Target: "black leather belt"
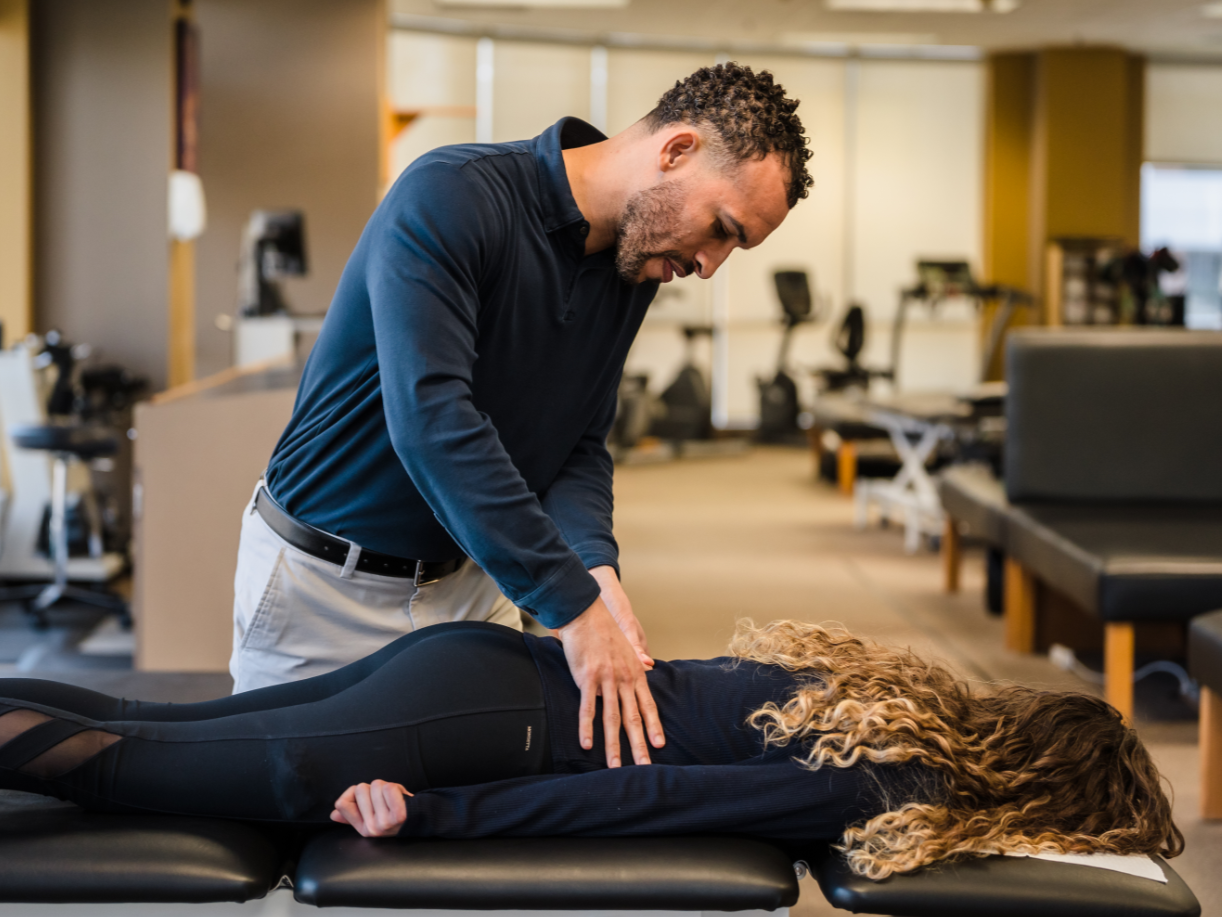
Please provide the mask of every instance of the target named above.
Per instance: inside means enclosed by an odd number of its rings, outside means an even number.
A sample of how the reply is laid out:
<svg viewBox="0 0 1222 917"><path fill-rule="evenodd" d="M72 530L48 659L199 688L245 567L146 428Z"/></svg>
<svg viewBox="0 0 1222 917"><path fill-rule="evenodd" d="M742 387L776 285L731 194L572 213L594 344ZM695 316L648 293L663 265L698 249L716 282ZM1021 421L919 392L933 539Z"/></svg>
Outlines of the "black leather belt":
<svg viewBox="0 0 1222 917"><path fill-rule="evenodd" d="M264 488L260 487L255 495L254 508L274 532L287 543L305 553L341 566L345 564L350 546L348 541L295 519L279 506ZM453 560L430 562L407 559L362 548L355 566L357 571L393 577L411 579L416 586L433 583L458 570L467 557L463 556Z"/></svg>

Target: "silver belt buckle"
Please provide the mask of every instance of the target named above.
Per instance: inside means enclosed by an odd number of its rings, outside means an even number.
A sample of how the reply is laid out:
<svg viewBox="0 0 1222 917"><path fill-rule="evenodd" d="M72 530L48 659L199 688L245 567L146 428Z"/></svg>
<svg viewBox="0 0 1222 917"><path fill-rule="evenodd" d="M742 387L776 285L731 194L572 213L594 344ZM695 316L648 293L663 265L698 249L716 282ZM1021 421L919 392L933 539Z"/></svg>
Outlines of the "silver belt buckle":
<svg viewBox="0 0 1222 917"><path fill-rule="evenodd" d="M418 587L438 582L442 578L438 576L428 579L422 579L425 562L417 560L413 583L414 587Z"/></svg>

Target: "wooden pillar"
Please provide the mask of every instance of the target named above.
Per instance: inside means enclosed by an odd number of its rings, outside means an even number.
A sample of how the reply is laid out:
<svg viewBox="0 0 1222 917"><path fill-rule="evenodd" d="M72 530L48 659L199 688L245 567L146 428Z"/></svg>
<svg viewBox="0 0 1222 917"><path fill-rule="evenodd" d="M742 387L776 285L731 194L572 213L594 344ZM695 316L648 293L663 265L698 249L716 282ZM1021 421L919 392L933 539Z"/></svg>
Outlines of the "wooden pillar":
<svg viewBox="0 0 1222 917"><path fill-rule="evenodd" d="M1130 245L1138 245L1142 121L1144 114L1144 58L1115 47L1063 47L1040 50L1036 65L1030 220L1032 264L1044 275L1030 285L1047 296L1060 279L1049 274L1044 256L1048 242L1065 237L1117 238Z"/></svg>
<svg viewBox="0 0 1222 917"><path fill-rule="evenodd" d="M987 282L1027 289L1032 273L1030 262L1030 199L1036 56L1035 52L1003 52L990 54L986 63L986 103L984 168L983 273ZM986 378L993 381L1004 379L1004 348L999 348L992 362L986 369ZM980 327L982 336L991 328L998 302L988 302L981 316ZM1018 309L1010 321L1011 326L1026 321L1026 316Z"/></svg>
<svg viewBox="0 0 1222 917"><path fill-rule="evenodd" d="M3 325L5 347L32 331L32 192L29 39L29 0L0 0L0 321Z"/></svg>
<svg viewBox="0 0 1222 917"><path fill-rule="evenodd" d="M1207 686L1201 686L1199 723L1202 819L1222 819L1222 698Z"/></svg>
<svg viewBox="0 0 1222 917"><path fill-rule="evenodd" d="M1005 582L1004 613L1007 648L1015 652L1029 653L1034 651L1036 634L1035 579L1017 560L1007 556L1005 563Z"/></svg>
<svg viewBox="0 0 1222 917"><path fill-rule="evenodd" d="M837 457L838 463L837 469L838 473L837 478L840 491L850 497L854 493L857 470L857 452L855 443L850 441L842 441L838 449Z"/></svg>
<svg viewBox="0 0 1222 917"><path fill-rule="evenodd" d="M168 386L173 387L195 380L195 245L193 241L172 240L170 244L170 272L168 339Z"/></svg>
<svg viewBox="0 0 1222 917"><path fill-rule="evenodd" d="M1144 107L1144 58L1119 48L1077 46L991 54L987 60L984 178L984 275L990 282L1018 286L1046 298L1045 316L1055 322L1059 313L1052 265L1046 257L1050 241L1067 237L1117 238L1131 245L1138 244ZM1000 378L1001 366L993 365L990 375Z"/></svg>
<svg viewBox="0 0 1222 917"><path fill-rule="evenodd" d="M170 240L167 333L167 384L171 388L190 382L195 378L196 328L196 293L195 244L192 239L174 239ZM174 169L198 174L198 125L199 87L197 38L190 4L184 0L176 0L173 26L174 30L175 110L172 141L172 165Z"/></svg>
<svg viewBox="0 0 1222 917"><path fill-rule="evenodd" d="M944 587L946 592L952 594L958 593L960 588L960 576L962 561L962 553L961 536L957 521L947 514L945 521L945 527L941 547L944 577Z"/></svg>
<svg viewBox="0 0 1222 917"><path fill-rule="evenodd" d="M1105 627L1104 666L1106 700L1128 720L1132 721L1133 709L1133 683L1135 640L1133 624L1129 622L1106 622Z"/></svg>

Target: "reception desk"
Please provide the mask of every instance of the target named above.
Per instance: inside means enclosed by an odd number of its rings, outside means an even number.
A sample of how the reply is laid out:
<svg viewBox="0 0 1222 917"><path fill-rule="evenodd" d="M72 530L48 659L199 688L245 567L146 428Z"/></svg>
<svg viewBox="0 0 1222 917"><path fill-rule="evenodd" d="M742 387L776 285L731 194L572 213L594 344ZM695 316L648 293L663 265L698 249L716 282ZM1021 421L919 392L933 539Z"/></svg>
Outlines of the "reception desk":
<svg viewBox="0 0 1222 917"><path fill-rule="evenodd" d="M135 668L148 671L213 672L227 669L231 649L233 589L241 514L291 414L301 369L297 366L281 363L232 370L170 390L135 408L135 522L133 610L136 637Z"/></svg>

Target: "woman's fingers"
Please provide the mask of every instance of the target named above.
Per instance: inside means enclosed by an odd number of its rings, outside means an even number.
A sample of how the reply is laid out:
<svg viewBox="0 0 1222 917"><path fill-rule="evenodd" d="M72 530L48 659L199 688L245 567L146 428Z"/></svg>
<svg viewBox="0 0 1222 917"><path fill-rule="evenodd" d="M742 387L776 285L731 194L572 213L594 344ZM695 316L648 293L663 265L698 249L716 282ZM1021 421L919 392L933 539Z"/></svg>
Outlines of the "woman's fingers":
<svg viewBox="0 0 1222 917"><path fill-rule="evenodd" d="M370 793L374 816L369 836L383 836L396 834L407 816L402 794L396 785L376 779L370 787Z"/></svg>
<svg viewBox="0 0 1222 917"><path fill-rule="evenodd" d="M396 835L405 822L407 815L405 797L412 795L403 785L375 779L372 784L364 783L352 786L337 799L331 817L333 821L350 825L363 836L370 837Z"/></svg>
<svg viewBox="0 0 1222 917"><path fill-rule="evenodd" d="M367 837L372 836L371 831L376 824L374 807L370 785L366 783L356 785L355 800L361 816L363 824L359 830L362 835Z"/></svg>
<svg viewBox="0 0 1222 917"><path fill-rule="evenodd" d="M356 800L357 786L352 786L341 795L335 804L335 810L341 817L337 820L350 825L362 835L364 824Z"/></svg>

